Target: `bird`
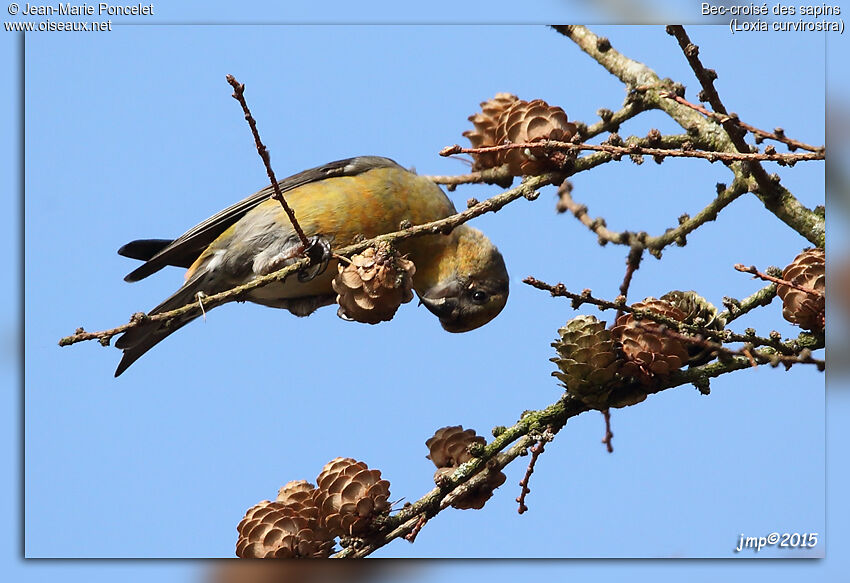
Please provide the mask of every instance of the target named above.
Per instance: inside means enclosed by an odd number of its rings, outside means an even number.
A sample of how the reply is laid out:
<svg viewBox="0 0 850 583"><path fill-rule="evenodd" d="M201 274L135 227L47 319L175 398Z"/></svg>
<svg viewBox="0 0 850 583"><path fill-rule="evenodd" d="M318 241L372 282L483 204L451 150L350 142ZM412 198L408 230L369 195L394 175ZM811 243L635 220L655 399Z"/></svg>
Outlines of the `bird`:
<svg viewBox="0 0 850 583"><path fill-rule="evenodd" d="M454 205L438 185L386 157L362 156L331 162L293 175L277 183L310 242L310 251L319 250L320 263L284 280L251 290L243 300L270 307L285 309L298 316L306 316L337 300L331 284L338 265L329 248L340 248L362 239L397 231L404 225L423 224L456 214ZM140 281L167 266L186 267L185 281L177 291L149 312L151 316L203 300L203 296L222 292L272 272L296 261L304 246L280 203L271 197L274 191L270 185L207 219L175 239L143 239L131 241L117 250L120 255L145 262L123 278L128 282ZM398 242L396 248L414 262L413 288L422 304L439 319L442 328L457 334L475 329L494 319L506 305L510 279L501 252L481 231L463 223L447 234L430 234ZM168 322L142 321L122 334L114 344L124 354L115 372L116 377L159 342L201 314L196 310Z"/></svg>

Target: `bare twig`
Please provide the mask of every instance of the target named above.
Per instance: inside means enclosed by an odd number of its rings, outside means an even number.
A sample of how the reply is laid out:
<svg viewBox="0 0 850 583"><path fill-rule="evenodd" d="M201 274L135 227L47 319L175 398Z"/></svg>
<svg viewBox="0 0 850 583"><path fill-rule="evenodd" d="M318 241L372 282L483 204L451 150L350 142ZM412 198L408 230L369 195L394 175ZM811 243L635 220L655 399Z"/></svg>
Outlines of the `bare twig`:
<svg viewBox="0 0 850 583"><path fill-rule="evenodd" d="M463 184L475 184L479 183L494 184L505 187L510 186L514 178L510 173L508 165L503 165L498 167L486 169L462 175L450 175L446 176L436 175L423 175L433 182L451 187Z"/></svg>
<svg viewBox="0 0 850 583"><path fill-rule="evenodd" d="M667 230L664 234L654 237L649 237L645 240L645 244L652 254L660 258L661 251L668 245L674 242L684 244L685 236L696 230L699 226L716 219L720 211L748 191L747 181L736 179L730 187L721 189L722 185L718 185L718 195L707 206L694 216L686 218L677 227Z"/></svg>
<svg viewBox="0 0 850 583"><path fill-rule="evenodd" d="M822 342L814 342L812 346L798 346L795 350L786 345L779 349L767 345L763 350L755 350L753 344L748 342L740 349L734 350L720 344L679 332L668 327L651 326L641 322L635 322L638 328L656 333L660 333L687 343L694 344L710 349L729 358L743 355L754 369L759 364L769 364L776 366L781 363L789 368L794 364L814 364L819 371L823 371L825 367L825 361L811 357L811 350L824 347ZM758 339L770 343L768 339Z"/></svg>
<svg viewBox="0 0 850 583"><path fill-rule="evenodd" d="M601 245L609 243L632 246L641 245L659 259L664 248L672 243L683 244L686 236L697 229L701 225L716 219L720 211L747 191L748 187L746 180L737 180L730 187L721 189L716 198L695 216L684 218L677 227L669 229L663 234L656 236L650 236L643 232L624 231L620 232L609 230L603 217L590 218L586 205L574 201L567 182L563 183L558 191L559 199L557 207L560 212L569 211L584 225L596 234Z"/></svg>
<svg viewBox="0 0 850 583"><path fill-rule="evenodd" d="M683 26L679 25L668 25L667 32L675 37L683 53L702 87L701 97L710 104L716 113L726 116L728 113L712 82L717 78L717 73L713 70L704 68L699 58L699 47L691 42ZM758 161L754 161L749 168L763 195L772 198L779 194L777 188L779 183L773 181ZM736 124L737 118L730 116L721 124L739 153L750 152L750 147L744 139L746 132Z"/></svg>
<svg viewBox="0 0 850 583"><path fill-rule="evenodd" d="M297 252L300 253L309 246L309 242L304 232L296 219L294 212L286 201L281 191L270 162L270 157L267 149L261 140L256 126L256 122L251 113L244 97L244 84L240 84L232 75L227 75L226 80L234 88L233 98L239 102L243 110L246 119L251 129L258 152L263 161L274 191L272 198L278 200L286 213L296 232L303 248Z"/></svg>
<svg viewBox="0 0 850 583"><path fill-rule="evenodd" d="M627 257L626 265L626 269L623 281L619 289L620 295L624 301L627 299L630 284L635 271L639 268L645 247L641 245L633 245ZM622 306L617 312L614 320L615 324L622 314Z"/></svg>
<svg viewBox="0 0 850 583"><path fill-rule="evenodd" d="M527 494L531 491L528 486L538 458L544 451L545 443L553 438L551 431L547 430L547 433L530 449L531 457L525 475L519 483L521 487L521 493L516 499L519 505L517 513L522 514L526 512L528 508L525 502Z"/></svg>
<svg viewBox="0 0 850 583"><path fill-rule="evenodd" d="M608 453L613 453L614 450L612 440L614 435L611 428L611 424L610 409L606 408L602 412L605 423L605 434L601 442L605 445Z"/></svg>
<svg viewBox="0 0 850 583"><path fill-rule="evenodd" d="M825 293L819 290L804 286L799 285L787 280L769 275L769 274L761 272L754 266L747 267L742 264L737 264L733 267L738 271L749 273L760 279L781 285L784 285L799 290L816 297L824 297Z"/></svg>
<svg viewBox="0 0 850 583"><path fill-rule="evenodd" d="M419 518L413 527L403 538L412 544L414 542L416 537L426 523L428 518L423 514Z"/></svg>
<svg viewBox="0 0 850 583"><path fill-rule="evenodd" d="M636 116L647 109L642 103L636 102L630 102L619 110L610 114L600 121L587 127L580 135L585 139L591 138L604 132L617 132L622 123Z"/></svg>
<svg viewBox="0 0 850 583"><path fill-rule="evenodd" d="M650 155L658 158L671 157L707 159L712 162L721 161L725 162L742 161L773 161L790 164L802 161L825 160L825 152L789 153L766 153L709 151L694 149L673 149L644 147L635 142L628 143L624 146L605 144L573 143L550 140L541 140L535 142L502 144L502 145L473 148L465 148L457 144L443 148L439 153L442 157L457 154L479 154L518 149L543 148L545 150L570 152L575 151L593 151L604 152L617 156L637 156Z"/></svg>
<svg viewBox="0 0 850 583"><path fill-rule="evenodd" d="M523 283L544 291L548 291L553 297L564 297L572 300L572 307L577 310L582 304L586 303L597 306L601 310L615 310L634 314L639 318L645 318L687 333L704 334L711 336L720 336L719 332L710 330L697 326L693 326L665 316L652 311L627 305L624 297L620 296L614 301L607 300L594 297L589 289L584 289L580 295L568 290L563 283L552 285L530 276L523 279Z"/></svg>
<svg viewBox="0 0 850 583"><path fill-rule="evenodd" d="M727 111L712 82L717 78L717 73L713 70L707 69L703 66L699 58L699 47L691 42L683 26L679 25L668 25L667 32L676 38L683 53L702 87L702 96L718 114L726 115ZM743 141L743 133L727 118L725 128L740 151L748 151L749 149ZM736 131L729 132L729 127L734 127Z"/></svg>
<svg viewBox="0 0 850 583"><path fill-rule="evenodd" d="M648 108L657 108L663 111L701 142L700 147L714 151L740 152L727 133L716 131L716 124L707 120L697 111L671 100L660 97L659 92L671 90L671 84L661 80L653 70L644 64L627 57L613 48L601 52L598 45L599 37L582 25L566 25L553 28L577 44L579 48L627 85L630 92ZM770 212L813 244L823 248L825 240L825 220L822 214L807 208L787 189L779 184L765 183L763 172L756 182L758 188L752 191ZM751 163L735 162L731 167L737 178L746 178L754 167L761 168L757 160ZM740 132L739 128L733 127L732 132Z"/></svg>
<svg viewBox="0 0 850 583"><path fill-rule="evenodd" d="M609 242L617 244L630 244L634 233L628 232L615 232L608 229L605 220L601 218L591 218L588 214L586 206L578 203L572 198L569 181L565 180L559 188L558 193L559 198L558 205L558 210L562 212L567 211L571 212L578 220L597 235L599 243L603 245Z"/></svg>
<svg viewBox="0 0 850 583"><path fill-rule="evenodd" d="M726 333L685 323L644 308L636 308L626 304L625 297L619 296L614 302L594 297L589 289L583 290L581 294L572 293L560 282L554 286L532 277L526 277L522 282L536 288L548 292L554 297L564 297L572 300L572 307L577 310L582 304L586 303L597 306L601 310L607 310L612 309L617 311L617 318L624 312L634 314L637 319L647 319L666 326L686 334L702 335L723 341Z"/></svg>
<svg viewBox="0 0 850 583"><path fill-rule="evenodd" d="M692 103L671 91L663 91L658 94L665 98L671 99L679 103L695 110L710 118L714 119L722 124L730 120L735 123L744 130L748 131L761 139L768 139L780 142L788 146L791 151L798 148L814 152L821 152L825 151L825 146L815 146L796 140L786 137L782 128L776 128L772 133L758 128L744 122L733 115L720 114L713 112L698 104Z"/></svg>

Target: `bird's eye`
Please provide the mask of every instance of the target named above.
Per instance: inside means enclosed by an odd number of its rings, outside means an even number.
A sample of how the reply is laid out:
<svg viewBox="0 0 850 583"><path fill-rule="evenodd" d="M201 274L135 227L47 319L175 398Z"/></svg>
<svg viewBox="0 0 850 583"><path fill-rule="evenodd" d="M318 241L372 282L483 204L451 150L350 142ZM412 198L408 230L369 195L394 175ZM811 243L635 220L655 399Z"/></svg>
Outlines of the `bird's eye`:
<svg viewBox="0 0 850 583"><path fill-rule="evenodd" d="M477 290L472 293L471 298L472 302L476 304L482 304L488 299L488 295L485 291Z"/></svg>

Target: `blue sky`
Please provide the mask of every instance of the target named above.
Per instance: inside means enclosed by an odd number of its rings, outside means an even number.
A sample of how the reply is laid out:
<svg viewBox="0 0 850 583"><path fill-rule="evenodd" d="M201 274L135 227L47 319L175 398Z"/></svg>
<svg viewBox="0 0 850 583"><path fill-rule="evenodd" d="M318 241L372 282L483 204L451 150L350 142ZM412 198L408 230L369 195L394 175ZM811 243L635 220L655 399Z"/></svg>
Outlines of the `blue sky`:
<svg viewBox="0 0 850 583"><path fill-rule="evenodd" d="M81 325L90 330L112 327L159 302L179 285L181 274L173 269L131 286L121 279L135 265L114 251L131 238L173 236L264 185L265 175L224 75L232 72L242 83L279 177L334 159L380 153L427 174L463 173L464 165L435 155L442 146L458 142L479 102L502 90L563 106L570 118L593 123L598 107L619 108L623 86L566 39L539 26L125 26L103 35L30 35L26 45L25 361L26 385L26 555L32 557L232 557L236 524L246 509L291 479L313 479L326 461L338 455L357 457L382 470L395 497L413 501L431 488L424 441L440 426L460 423L483 433L558 398L548 347L558 327L580 311L520 283L527 274L613 298L622 278L624 249L596 246L595 238L570 216L555 215L553 189L473 222L500 245L513 282L506 312L482 330L449 336L424 309L407 304L388 325L345 324L328 308L306 319L249 304L223 306L165 341L118 379L111 378L120 353L93 343L60 349L55 342ZM597 413L571 420L537 464L526 515L515 513L524 461L509 466L508 480L483 511L444 512L424 529L413 546L397 540L376 557L730 557L741 532L754 537L772 532L822 532L819 557L841 531L825 517L824 376L801 367L788 373L767 369L737 373L715 381L709 398L683 386L613 414L615 453L608 455L599 442L604 429ZM817 35L730 35L725 27L691 27L705 62L719 72L718 87L728 108L758 127L784 126L788 135L823 144L824 45ZM806 244L746 196L659 261L647 259L634 279L631 300L676 289L695 289L719 305L722 296L744 297L760 284L731 269L731 264L784 265ZM574 178L574 195L613 228L660 232L711 201L715 182L730 180L723 165L671 159L662 165L611 164ZM620 51L683 83L693 100L698 86L674 42L661 27L594 27ZM74 564L70 576L181 580L197 576L197 563L92 563ZM779 170L785 184L810 206L823 202L823 165L812 163ZM785 576L836 569L829 560L745 565ZM621 135L680 131L655 112L629 122ZM774 304L738 325L793 334ZM649 579L696 563L642 563L635 573ZM30 562L15 571L35 580L68 564ZM500 190L475 185L450 194L457 206ZM848 397L830 393L829 419ZM588 563L578 564L587 577L604 576ZM498 568L505 579L526 563ZM801 556L764 550L761 557ZM830 517L843 504L829 497Z"/></svg>

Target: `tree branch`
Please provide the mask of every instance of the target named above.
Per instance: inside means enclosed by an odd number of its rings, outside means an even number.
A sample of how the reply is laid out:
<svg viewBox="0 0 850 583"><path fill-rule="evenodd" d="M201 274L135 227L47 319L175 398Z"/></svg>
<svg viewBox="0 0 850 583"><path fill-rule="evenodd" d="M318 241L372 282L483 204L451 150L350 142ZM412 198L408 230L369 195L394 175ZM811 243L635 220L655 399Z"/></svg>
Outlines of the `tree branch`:
<svg viewBox="0 0 850 583"><path fill-rule="evenodd" d="M723 319L727 324L754 309L758 307L769 305L776 296L776 284L771 284L754 293L743 300L739 301L732 298L724 298L724 304L728 309L718 314L718 318Z"/></svg>
<svg viewBox="0 0 850 583"><path fill-rule="evenodd" d="M525 452L537 442L540 435L556 435L566 424L569 419L592 409L566 392L558 401L541 410L524 413L519 421L496 436L492 442L484 447L480 455L463 464L439 486L430 491L417 501L375 524L379 530L378 534L355 545L346 548L335 554L335 558L352 558L365 557L395 539L405 537L421 524L448 507L457 499L481 485L488 479L488 472L497 472ZM685 370L675 371L668 377L660 380L654 387L645 387L635 384L634 388L652 394L684 385L706 383L711 379L721 375L751 367L751 359L745 356L731 356L724 360ZM786 365L821 362L805 354L799 358L783 360ZM766 362L770 361L772 349L753 353ZM501 453L509 446L508 451Z"/></svg>
<svg viewBox="0 0 850 583"><path fill-rule="evenodd" d="M813 146L800 141L789 138L784 134L784 129L777 127L772 133L755 127L742 121L734 114L721 114L713 112L698 104L692 103L670 91L660 93L660 96L676 101L681 104L691 108L721 123L731 121L742 129L756 135L756 143L768 139L780 142L788 146L789 151L793 151L797 149L802 149L814 152L821 152L825 151L825 146Z"/></svg>
<svg viewBox="0 0 850 583"><path fill-rule="evenodd" d="M633 99L641 101L644 107L661 109L677 122L680 126L700 137L701 147L718 152L737 153L750 152L748 147L745 152L739 151L724 128L712 120L708 120L695 110L662 96L673 89L670 83L665 83L647 66L626 57L609 46L604 52L598 49L598 37L582 25L555 26L554 29L574 41L581 49L624 83L633 93ZM822 215L805 207L786 189L768 177L769 184L755 175L759 188L753 191L768 210L816 246L823 247L825 242L825 221ZM756 160L751 164L736 162L730 166L737 178L745 178L750 174L753 164L759 167Z"/></svg>
<svg viewBox="0 0 850 583"><path fill-rule="evenodd" d="M661 257L662 249L673 243L683 245L686 236L704 224L716 219L720 211L747 191L748 186L746 181L737 180L730 187L722 189L714 200L693 217L684 218L677 227L669 229L662 235L650 236L643 232L634 233L630 231L616 232L608 229L605 219L601 217L591 218L588 214L587 206L576 202L572 197L569 187L562 184L558 191L559 197L558 208L561 212L569 211L584 225L596 234L600 245L611 243L630 246L641 245L657 258Z"/></svg>
<svg viewBox="0 0 850 583"><path fill-rule="evenodd" d="M251 113L244 97L245 84L240 84L233 76L228 74L225 79L234 89L232 97L238 101L242 107L245 118L249 125L253 135L258 153L263 161L274 192L272 197L281 204L300 240L302 248L298 253L300 253L309 246L309 242L295 216L294 212L286 201L281 191L270 162L270 157L266 147L262 142L257 127L256 122Z"/></svg>
<svg viewBox="0 0 850 583"><path fill-rule="evenodd" d="M568 152L581 151L590 151L607 152L614 157L623 156L653 156L662 161L665 157L698 158L712 162L721 161L725 162L742 161L774 161L789 164L804 161L825 160L825 152L787 153L748 153L695 150L683 148L676 150L641 146L638 140L630 138L624 146L604 144L575 143L546 140L524 143L509 143L500 145L475 148L465 148L457 144L443 148L439 153L442 157L458 154L476 154L491 153L516 149L544 148L544 150Z"/></svg>

